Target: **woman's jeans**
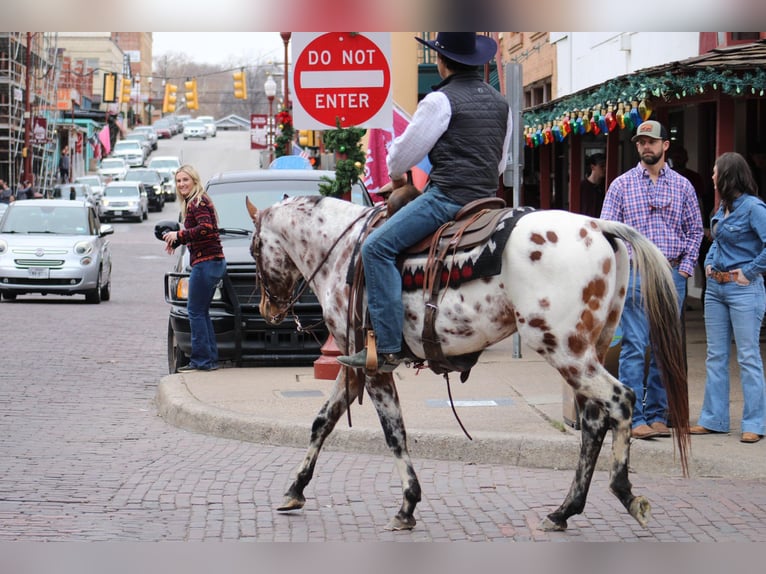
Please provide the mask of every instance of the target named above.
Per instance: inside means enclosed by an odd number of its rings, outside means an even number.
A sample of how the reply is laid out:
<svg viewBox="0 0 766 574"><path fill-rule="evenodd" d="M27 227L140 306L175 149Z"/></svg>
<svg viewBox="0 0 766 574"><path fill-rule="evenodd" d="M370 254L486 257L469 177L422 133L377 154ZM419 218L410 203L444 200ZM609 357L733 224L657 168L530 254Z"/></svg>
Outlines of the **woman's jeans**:
<svg viewBox="0 0 766 574"><path fill-rule="evenodd" d="M217 285L225 273L226 269L226 259L201 261L192 266L189 282L189 290L187 307L191 332L191 348L190 365L202 370L207 370L217 367L218 353L215 334L209 311L211 302Z"/></svg>
<svg viewBox="0 0 766 574"><path fill-rule="evenodd" d="M741 432L750 432L761 435L766 434L766 387L759 341L760 331L766 305L766 295L764 291L763 277L759 275L747 286L741 286L735 282L719 283L711 278L707 279L705 298L705 322L707 345L705 394L698 424L713 431L730 432L730 356L732 336L733 333L743 395L743 407Z"/></svg>
<svg viewBox="0 0 766 574"><path fill-rule="evenodd" d="M641 279L631 266L626 299L621 321L623 335L619 360L618 379L634 391L636 399L633 411L632 427L659 422L667 423L667 397L653 353L650 353L648 375L644 386L645 354L650 345L648 323L644 309L641 288ZM680 274L677 268L673 268L672 273L678 299L679 315L686 296L686 287L687 279Z"/></svg>
<svg viewBox="0 0 766 574"><path fill-rule="evenodd" d="M396 266L397 255L438 229L442 224L453 219L462 206L441 193L436 186L430 185L425 192L399 210L386 222L371 233L362 246L362 252L370 317L376 336L377 353L398 353L401 349L403 325L402 276Z"/></svg>

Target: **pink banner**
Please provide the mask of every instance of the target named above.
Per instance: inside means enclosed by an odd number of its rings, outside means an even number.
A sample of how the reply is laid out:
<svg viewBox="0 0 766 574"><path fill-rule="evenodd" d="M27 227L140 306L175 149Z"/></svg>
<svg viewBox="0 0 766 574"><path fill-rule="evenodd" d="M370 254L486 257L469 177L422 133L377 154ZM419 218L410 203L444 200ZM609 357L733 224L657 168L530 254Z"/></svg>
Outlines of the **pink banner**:
<svg viewBox="0 0 766 574"><path fill-rule="evenodd" d="M368 149L366 162L364 183L370 192L374 193L389 181L386 163L387 150L394 138L402 134L410 122L410 117L394 103L393 108L392 129L388 130L378 128L369 130ZM413 184L422 190L425 185L430 171L430 163L427 157L412 169L413 175Z"/></svg>
<svg viewBox="0 0 766 574"><path fill-rule="evenodd" d="M105 125L102 129L98 134L98 138L103 146L105 152L104 155L108 155L111 151L110 136L110 131L108 125Z"/></svg>

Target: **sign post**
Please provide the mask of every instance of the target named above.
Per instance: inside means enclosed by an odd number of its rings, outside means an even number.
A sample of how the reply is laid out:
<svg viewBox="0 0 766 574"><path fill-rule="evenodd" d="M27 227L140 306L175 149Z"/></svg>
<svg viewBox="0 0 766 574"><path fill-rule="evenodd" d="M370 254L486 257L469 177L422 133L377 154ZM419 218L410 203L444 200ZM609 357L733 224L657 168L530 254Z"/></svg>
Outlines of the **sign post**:
<svg viewBox="0 0 766 574"><path fill-rule="evenodd" d="M293 114L295 128L313 130L336 129L338 120L341 127L390 128L392 119L392 103L390 57L390 33L364 33L333 32L329 33L293 33Z"/></svg>

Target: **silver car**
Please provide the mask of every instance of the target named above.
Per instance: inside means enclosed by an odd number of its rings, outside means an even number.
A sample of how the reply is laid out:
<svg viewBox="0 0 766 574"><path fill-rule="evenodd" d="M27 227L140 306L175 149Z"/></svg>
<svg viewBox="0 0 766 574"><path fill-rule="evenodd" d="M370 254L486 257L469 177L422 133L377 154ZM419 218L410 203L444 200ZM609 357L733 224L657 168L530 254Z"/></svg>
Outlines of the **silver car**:
<svg viewBox="0 0 766 574"><path fill-rule="evenodd" d="M189 120L184 123L183 135L183 139L186 140L189 138L200 138L206 140L208 131L204 123L199 120Z"/></svg>
<svg viewBox="0 0 766 574"><path fill-rule="evenodd" d="M109 182L104 189L100 205L100 216L102 220L109 221L115 218L131 219L137 222L148 219L148 197L140 182L134 181Z"/></svg>
<svg viewBox="0 0 766 574"><path fill-rule="evenodd" d="M125 139L117 142L111 152L111 156L124 159L126 164L130 167L143 167L145 162L146 156L144 146L138 141Z"/></svg>
<svg viewBox="0 0 766 574"><path fill-rule="evenodd" d="M104 182L115 181L123 179L127 173L128 167L124 159L120 158L105 158L101 160L98 170L98 173L102 178Z"/></svg>
<svg viewBox="0 0 766 574"><path fill-rule="evenodd" d="M100 223L95 206L86 201L62 199L36 199L14 201L0 219L0 296L7 300L15 300L18 295L33 293L65 295L83 294L87 303L97 303L110 300L112 260L109 241L105 237L114 232L113 226Z"/></svg>

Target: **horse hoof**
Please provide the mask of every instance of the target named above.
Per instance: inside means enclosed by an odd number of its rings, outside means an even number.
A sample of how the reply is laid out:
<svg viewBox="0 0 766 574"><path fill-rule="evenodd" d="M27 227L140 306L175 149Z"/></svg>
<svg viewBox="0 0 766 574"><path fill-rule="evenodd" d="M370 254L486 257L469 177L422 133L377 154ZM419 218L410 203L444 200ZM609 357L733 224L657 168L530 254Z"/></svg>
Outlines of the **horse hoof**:
<svg viewBox="0 0 766 574"><path fill-rule="evenodd" d="M384 530L395 531L408 530L412 530L416 524L416 520L411 517L407 519L404 519L398 516L392 518L386 526Z"/></svg>
<svg viewBox="0 0 766 574"><path fill-rule="evenodd" d="M286 497L281 506L276 509L280 512L285 512L289 511L302 509L305 503L305 499L300 499L293 497Z"/></svg>
<svg viewBox="0 0 766 574"><path fill-rule="evenodd" d="M651 506L648 500L642 496L637 496L631 501L629 511L631 515L637 520L642 527L646 528L651 517Z"/></svg>
<svg viewBox="0 0 766 574"><path fill-rule="evenodd" d="M567 522L563 520L563 523L555 522L549 517L547 517L541 522L540 529L544 531L565 531L567 528Z"/></svg>

